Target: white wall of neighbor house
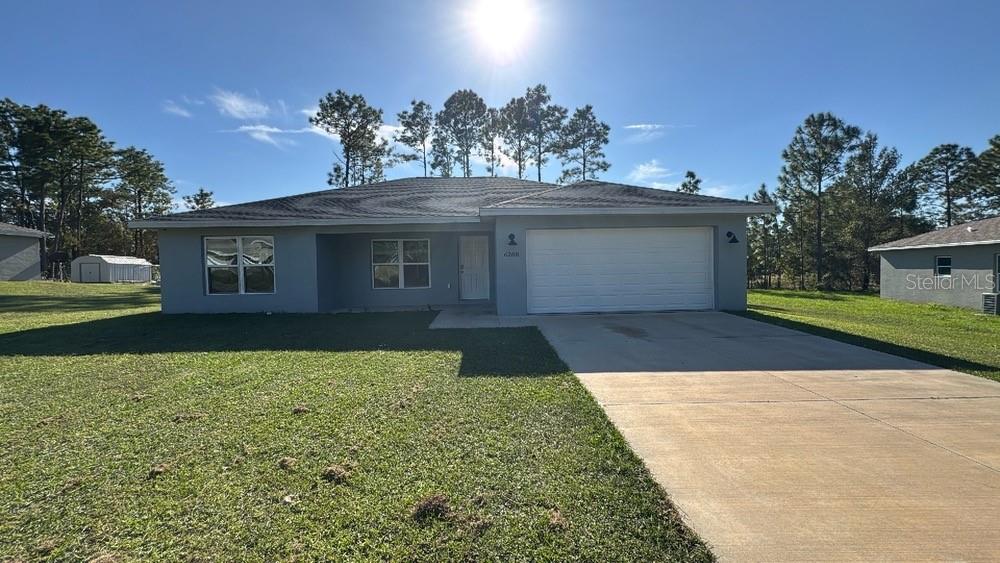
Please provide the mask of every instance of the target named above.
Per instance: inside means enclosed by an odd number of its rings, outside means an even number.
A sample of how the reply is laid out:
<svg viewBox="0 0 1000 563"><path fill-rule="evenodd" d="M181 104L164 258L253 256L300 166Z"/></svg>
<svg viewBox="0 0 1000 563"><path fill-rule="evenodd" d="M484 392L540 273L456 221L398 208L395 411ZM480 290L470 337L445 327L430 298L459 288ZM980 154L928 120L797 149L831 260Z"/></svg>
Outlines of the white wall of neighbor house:
<svg viewBox="0 0 1000 563"><path fill-rule="evenodd" d="M316 236L315 230L300 228L250 228L246 229L176 229L160 230L158 234L161 272L161 302L163 313L220 313L265 312L311 313L318 311ZM230 236L273 236L275 293L243 294L209 294L207 290L204 245L204 237L225 237Z"/></svg>
<svg viewBox="0 0 1000 563"><path fill-rule="evenodd" d="M991 244L897 250L881 252L880 266L880 297L922 303L936 303L979 310L982 306L982 293L997 291L996 269L997 257L1000 253L1000 244ZM936 257L951 257L951 276L937 276L935 270Z"/></svg>
<svg viewBox="0 0 1000 563"><path fill-rule="evenodd" d="M503 315L521 315L529 313L528 298L528 278L526 262L529 251L527 231L531 230L640 228L667 227L705 227L711 230L714 296L714 308L720 310L746 310L746 216L741 214L637 215L620 214L616 215L520 216L496 216L495 248L496 252L497 286L496 295L498 314ZM726 233L732 233L738 242L730 243ZM518 245L509 245L511 234Z"/></svg>
<svg viewBox="0 0 1000 563"><path fill-rule="evenodd" d="M0 281L21 281L36 280L41 278L40 259L40 240L36 237L31 237L0 235Z"/></svg>

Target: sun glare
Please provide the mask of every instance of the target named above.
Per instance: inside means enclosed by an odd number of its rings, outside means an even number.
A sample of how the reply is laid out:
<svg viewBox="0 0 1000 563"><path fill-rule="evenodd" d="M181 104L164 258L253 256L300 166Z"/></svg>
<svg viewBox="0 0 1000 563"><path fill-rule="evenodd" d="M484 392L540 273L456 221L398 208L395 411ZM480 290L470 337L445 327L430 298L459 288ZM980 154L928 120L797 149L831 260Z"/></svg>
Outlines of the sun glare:
<svg viewBox="0 0 1000 563"><path fill-rule="evenodd" d="M504 64L512 62L522 55L535 25L536 14L533 7L528 0L476 0L469 16L472 31L482 49L492 57L495 62Z"/></svg>

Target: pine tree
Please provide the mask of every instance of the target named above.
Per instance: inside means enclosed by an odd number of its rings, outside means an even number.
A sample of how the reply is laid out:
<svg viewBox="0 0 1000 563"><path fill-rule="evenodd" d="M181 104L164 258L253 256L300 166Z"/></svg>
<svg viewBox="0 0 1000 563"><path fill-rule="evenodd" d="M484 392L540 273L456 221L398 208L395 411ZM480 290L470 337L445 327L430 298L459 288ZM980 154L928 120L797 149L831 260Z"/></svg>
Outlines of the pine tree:
<svg viewBox="0 0 1000 563"><path fill-rule="evenodd" d="M607 171L610 167L603 150L609 141L610 128L606 123L599 121L593 111L593 107L589 104L576 110L573 115L560 130L560 137L556 153L565 168L559 179L560 184L596 179L599 173Z"/></svg>
<svg viewBox="0 0 1000 563"><path fill-rule="evenodd" d="M486 162L486 170L489 175L495 177L500 166L500 160L501 152L499 143L501 138L503 125L501 117L500 110L493 108L488 108L483 123L480 136L480 153Z"/></svg>
<svg viewBox="0 0 1000 563"><path fill-rule="evenodd" d="M437 172L440 177L452 177L456 160L452 148L452 144L446 132L438 129L436 129L431 146L431 165L433 170Z"/></svg>
<svg viewBox="0 0 1000 563"><path fill-rule="evenodd" d="M511 159L517 168L517 178L523 179L529 158L529 131L531 126L527 109L527 99L522 96L510 100L500 111L500 134L502 141L501 149L507 157Z"/></svg>
<svg viewBox="0 0 1000 563"><path fill-rule="evenodd" d="M363 153L370 156L373 151L372 145L376 142L378 130L382 124L382 110L369 105L363 96L359 94L350 95L339 89L334 93L329 93L320 100L318 113L309 119L311 124L338 138L341 153L335 153L336 162L328 178L328 184L346 187L355 184L366 175L355 169Z"/></svg>
<svg viewBox="0 0 1000 563"><path fill-rule="evenodd" d="M784 163L779 179L778 198L789 203L785 207L794 208L796 215L796 225L801 228L805 223L801 213L812 212L813 248L813 264L817 285L827 289L829 285L824 267L824 191L840 179L845 158L853 148L860 134L860 129L849 125L830 113L811 114L797 129L790 144L782 153Z"/></svg>
<svg viewBox="0 0 1000 563"><path fill-rule="evenodd" d="M214 195L212 191L205 190L203 187L199 187L197 192L193 194L183 196L183 200L185 205L188 210L198 210L209 209L215 207Z"/></svg>
<svg viewBox="0 0 1000 563"><path fill-rule="evenodd" d="M1000 135L996 135L989 140L989 146L979 155L976 170L976 179L977 189L975 193L976 197L984 216L994 216L1000 213Z"/></svg>
<svg viewBox="0 0 1000 563"><path fill-rule="evenodd" d="M483 128L487 114L487 106L480 96L471 90L459 90L450 96L445 102L442 110L436 115L436 129L445 133L445 137L453 144L455 157L462 168L464 177L472 176L471 162L471 156L474 150L479 146Z"/></svg>
<svg viewBox="0 0 1000 563"><path fill-rule="evenodd" d="M858 268L856 274L862 290L868 290L873 276L877 270L876 256L869 252L870 247L894 238L892 232L895 213L913 213L917 206L916 193L912 187L899 179L900 155L896 149L879 146L878 137L869 131L859 142L856 151L846 160L843 178L835 187L837 197L843 200L842 210L843 228L840 232L843 245L852 256L852 261Z"/></svg>
<svg viewBox="0 0 1000 563"><path fill-rule="evenodd" d="M696 194L700 192L702 180L692 171L688 170L685 174L685 179L678 188L677 191L683 193Z"/></svg>
<svg viewBox="0 0 1000 563"><path fill-rule="evenodd" d="M751 216L748 221L747 240L748 264L748 280L759 287L771 288L771 280L777 269L777 235L776 230L777 222L775 214ZM763 182L758 190L752 195L751 199L754 203L774 205L774 200Z"/></svg>
<svg viewBox="0 0 1000 563"><path fill-rule="evenodd" d="M115 152L115 164L117 183L112 189L113 196L112 200L117 204L115 210L125 227L129 222L167 213L172 209L172 196L176 191L165 173L163 164L152 156L148 151L134 147L128 147ZM149 256L148 250L150 241L146 239L145 232L137 228L133 233L133 254L144 258Z"/></svg>
<svg viewBox="0 0 1000 563"><path fill-rule="evenodd" d="M434 116L430 105L423 101L411 100L411 110L405 110L397 114L401 129L395 138L398 142L413 150L413 154L401 157L405 160L419 160L422 164L424 177L428 177L428 155L427 151L433 130Z"/></svg>
<svg viewBox="0 0 1000 563"><path fill-rule="evenodd" d="M544 85L540 84L529 88L525 95L525 107L528 129L527 142L530 149L531 159L535 164L537 172L537 181L542 182L542 170L549 158L559 147L560 134L567 112L565 108L551 103L551 98Z"/></svg>
<svg viewBox="0 0 1000 563"><path fill-rule="evenodd" d="M925 202L931 216L941 225L949 227L958 222L974 218L976 209L970 198L974 196L977 165L976 154L970 148L952 144L944 144L936 147L916 164L916 179L925 195Z"/></svg>

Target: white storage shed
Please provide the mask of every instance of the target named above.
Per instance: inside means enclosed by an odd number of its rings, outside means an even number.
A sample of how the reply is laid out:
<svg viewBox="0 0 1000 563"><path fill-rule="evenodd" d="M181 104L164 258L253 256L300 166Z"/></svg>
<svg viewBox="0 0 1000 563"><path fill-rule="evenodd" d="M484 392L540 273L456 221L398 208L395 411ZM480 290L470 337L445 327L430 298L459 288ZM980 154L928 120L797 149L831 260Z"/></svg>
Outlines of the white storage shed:
<svg viewBox="0 0 1000 563"><path fill-rule="evenodd" d="M152 278L152 264L146 260L138 257L106 255L86 255L74 259L71 264L71 278L72 282L89 283L116 283L120 282L133 283L151 282Z"/></svg>

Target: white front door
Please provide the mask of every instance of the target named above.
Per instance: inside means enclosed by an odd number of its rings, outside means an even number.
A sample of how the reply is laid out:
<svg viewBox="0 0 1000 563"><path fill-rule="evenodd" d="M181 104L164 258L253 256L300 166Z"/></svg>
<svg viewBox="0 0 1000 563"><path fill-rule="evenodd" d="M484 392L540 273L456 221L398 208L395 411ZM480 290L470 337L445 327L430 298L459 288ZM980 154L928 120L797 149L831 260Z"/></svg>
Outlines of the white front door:
<svg viewBox="0 0 1000 563"><path fill-rule="evenodd" d="M459 243L460 247L459 254L460 298L464 300L480 300L489 299L490 293L489 236L460 236Z"/></svg>
<svg viewBox="0 0 1000 563"><path fill-rule="evenodd" d="M622 228L555 230L529 230L526 237L527 307L529 313L601 312L628 311L697 310L714 309L713 238L711 229L706 227L669 227L665 228Z"/></svg>
<svg viewBox="0 0 1000 563"><path fill-rule="evenodd" d="M100 264L84 263L80 265L81 269L80 273L81 277L81 282L86 283L95 283L100 281Z"/></svg>

